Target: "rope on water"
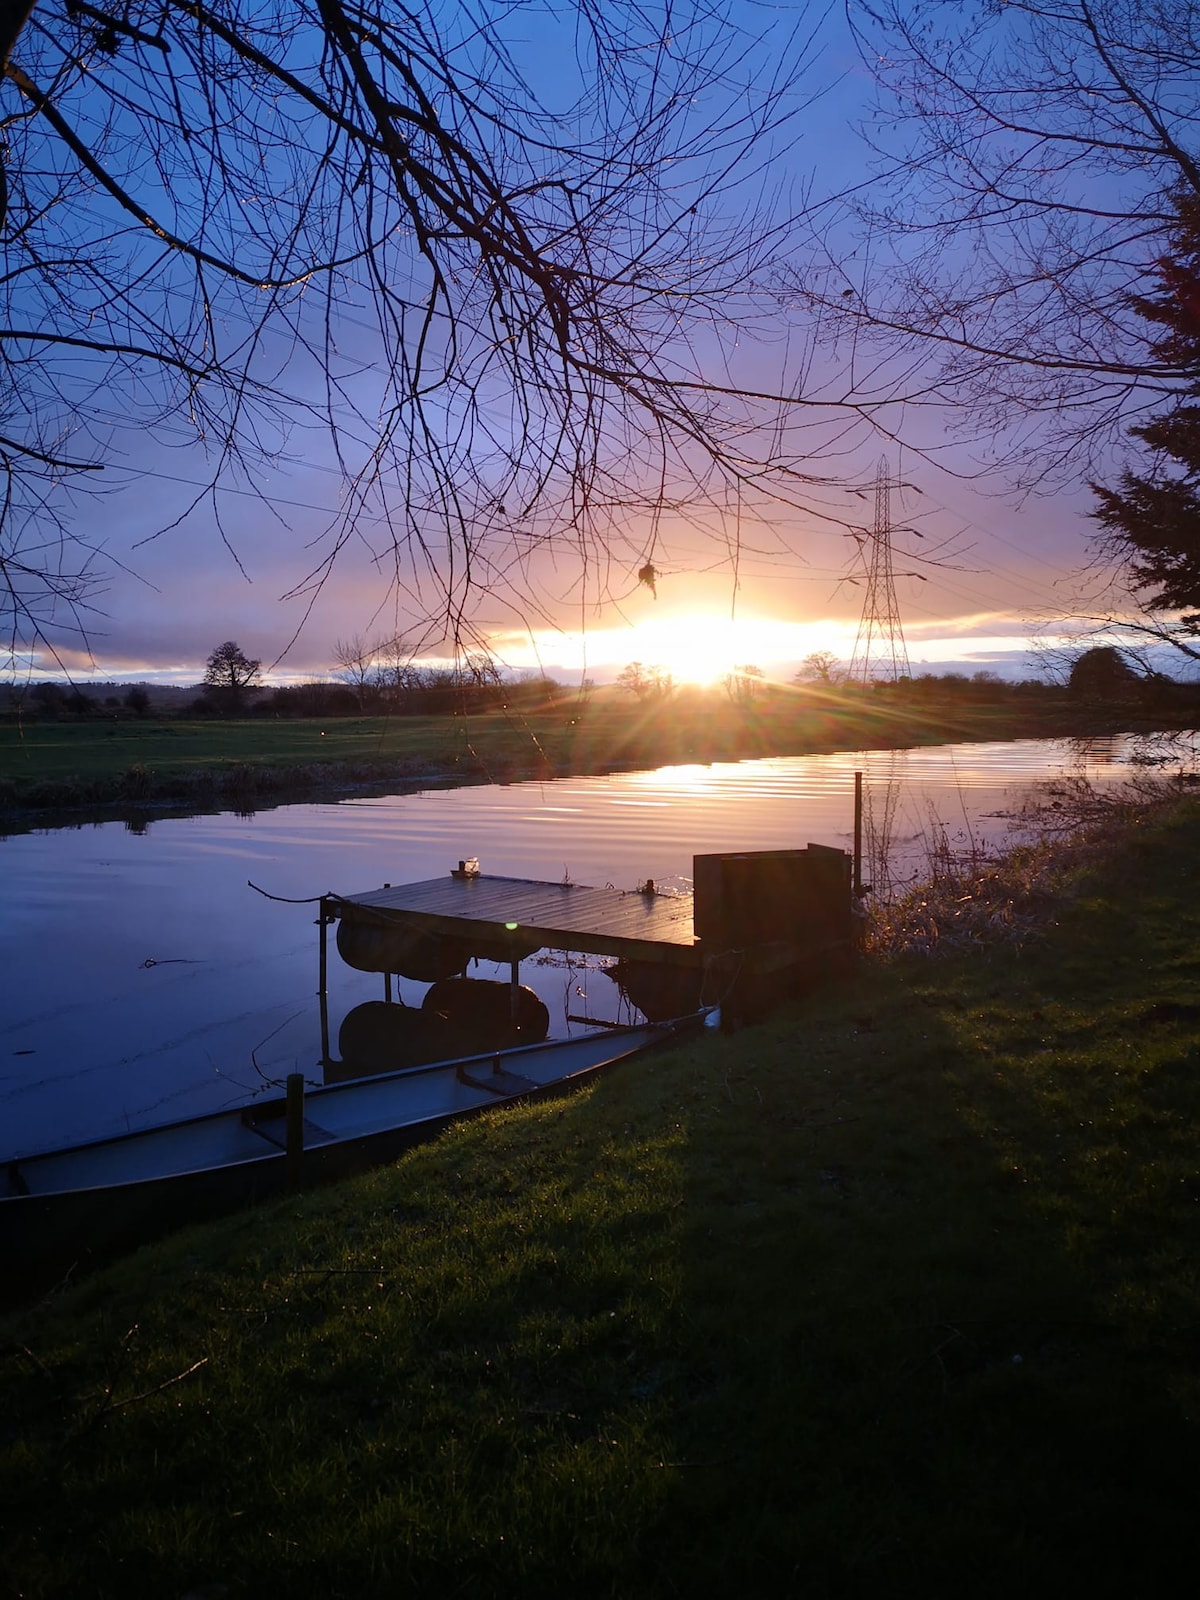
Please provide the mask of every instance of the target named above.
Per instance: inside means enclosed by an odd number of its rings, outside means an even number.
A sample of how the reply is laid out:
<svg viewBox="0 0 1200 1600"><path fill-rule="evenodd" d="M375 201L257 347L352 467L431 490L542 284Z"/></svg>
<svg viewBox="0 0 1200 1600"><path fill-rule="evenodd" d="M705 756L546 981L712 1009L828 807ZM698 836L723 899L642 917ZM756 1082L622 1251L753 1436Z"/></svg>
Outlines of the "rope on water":
<svg viewBox="0 0 1200 1600"><path fill-rule="evenodd" d="M254 884L251 880L247 880L248 886L256 892L273 901L290 904L318 904L327 899L339 898L333 894L299 898L283 897L272 893Z"/></svg>

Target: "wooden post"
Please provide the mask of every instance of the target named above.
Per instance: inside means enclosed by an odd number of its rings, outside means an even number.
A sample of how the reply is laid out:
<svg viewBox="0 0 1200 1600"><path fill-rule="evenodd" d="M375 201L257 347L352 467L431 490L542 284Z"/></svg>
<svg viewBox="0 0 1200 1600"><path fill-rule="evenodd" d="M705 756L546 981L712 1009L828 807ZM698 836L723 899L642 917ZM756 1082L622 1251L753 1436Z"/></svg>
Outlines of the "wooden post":
<svg viewBox="0 0 1200 1600"><path fill-rule="evenodd" d="M863 773L857 770L854 775L854 829L853 852L853 893L856 900L860 899L863 893L862 874L862 833L863 811Z"/></svg>
<svg viewBox="0 0 1200 1600"><path fill-rule="evenodd" d="M512 959L510 967L511 972L510 995L510 1021L514 1038L517 1031L520 1008L520 964L519 959Z"/></svg>
<svg viewBox="0 0 1200 1600"><path fill-rule="evenodd" d="M383 975L384 983L384 998L386 1003L392 1003L392 987L391 974L385 971Z"/></svg>
<svg viewBox="0 0 1200 1600"><path fill-rule="evenodd" d="M299 1073L288 1074L286 1082L286 1146L285 1155L287 1190L293 1193L299 1191L303 1185L304 1125L304 1075Z"/></svg>
<svg viewBox="0 0 1200 1600"><path fill-rule="evenodd" d="M319 986L318 991L321 1037L321 1064L324 1069L330 1062L327 984L327 927L333 919L328 910L327 901L322 897L319 908Z"/></svg>

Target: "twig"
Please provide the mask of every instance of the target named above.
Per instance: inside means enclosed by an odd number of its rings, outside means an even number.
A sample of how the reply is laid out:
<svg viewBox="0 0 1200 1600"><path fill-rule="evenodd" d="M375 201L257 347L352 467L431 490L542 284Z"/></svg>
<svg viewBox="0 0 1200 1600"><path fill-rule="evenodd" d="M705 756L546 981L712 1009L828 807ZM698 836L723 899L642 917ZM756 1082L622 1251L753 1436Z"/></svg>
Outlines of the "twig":
<svg viewBox="0 0 1200 1600"><path fill-rule="evenodd" d="M7 1357L24 1355L42 1375L54 1382L54 1374L41 1360L37 1355L24 1344L14 1342L4 1347L2 1354Z"/></svg>
<svg viewBox="0 0 1200 1600"><path fill-rule="evenodd" d="M189 1377L198 1370L208 1364L210 1357L203 1357L185 1370L167 1379L156 1387L117 1402L111 1402L104 1407L101 1414L109 1413L140 1402L162 1392Z"/></svg>

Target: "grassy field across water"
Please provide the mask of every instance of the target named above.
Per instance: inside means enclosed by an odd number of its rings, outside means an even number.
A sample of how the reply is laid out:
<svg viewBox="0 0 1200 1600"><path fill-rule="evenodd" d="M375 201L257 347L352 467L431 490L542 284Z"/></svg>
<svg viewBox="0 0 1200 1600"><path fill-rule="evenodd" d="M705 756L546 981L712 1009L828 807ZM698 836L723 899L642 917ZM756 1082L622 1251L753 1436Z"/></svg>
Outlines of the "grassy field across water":
<svg viewBox="0 0 1200 1600"><path fill-rule="evenodd" d="M331 717L323 719L258 716L242 720L105 717L39 722L0 721L0 811L65 809L134 803L241 805L347 792L363 785L501 781L523 777L876 747L893 748L958 741L1119 732L1194 720L1192 707L1156 708L1149 720L1133 706L1084 704L1048 691L1028 704L1012 694L997 701L929 700L782 689L737 706L721 691L682 690L669 700L638 704L617 690L601 690L589 701L567 695L547 706L497 709L458 716Z"/></svg>
<svg viewBox="0 0 1200 1600"><path fill-rule="evenodd" d="M1173 1594L1193 1567L1200 1366L1200 814L1192 807L1128 831L1119 849L1091 851L1041 933L939 961L865 962L847 986L746 1031L631 1065L574 1097L493 1114L362 1179L178 1236L3 1322L1 1495L6 1584L21 1596L522 1596L1092 1596Z"/></svg>

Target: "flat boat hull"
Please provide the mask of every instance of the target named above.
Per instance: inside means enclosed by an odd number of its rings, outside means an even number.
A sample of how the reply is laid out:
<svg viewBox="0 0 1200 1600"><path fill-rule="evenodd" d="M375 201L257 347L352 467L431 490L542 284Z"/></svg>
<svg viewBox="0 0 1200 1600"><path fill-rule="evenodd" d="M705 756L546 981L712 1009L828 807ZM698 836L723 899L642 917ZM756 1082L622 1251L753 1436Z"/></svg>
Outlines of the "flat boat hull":
<svg viewBox="0 0 1200 1600"><path fill-rule="evenodd" d="M0 1172L0 1257L9 1287L27 1291L33 1281L54 1282L66 1271L112 1257L184 1225L239 1210L288 1192L285 1102L272 1101L9 1162ZM332 1180L385 1163L455 1121L513 1101L562 1089L674 1036L685 1023L633 1028L418 1067L316 1089L304 1097L305 1142L300 1170L304 1187Z"/></svg>

